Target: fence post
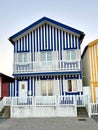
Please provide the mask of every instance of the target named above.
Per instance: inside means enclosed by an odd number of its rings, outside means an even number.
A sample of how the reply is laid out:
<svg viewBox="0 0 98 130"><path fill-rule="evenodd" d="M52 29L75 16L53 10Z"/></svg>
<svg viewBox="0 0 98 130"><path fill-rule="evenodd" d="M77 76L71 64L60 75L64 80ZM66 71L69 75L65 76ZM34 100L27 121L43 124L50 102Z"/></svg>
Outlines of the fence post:
<svg viewBox="0 0 98 130"><path fill-rule="evenodd" d="M91 117L91 105L89 95L88 98L88 116Z"/></svg>

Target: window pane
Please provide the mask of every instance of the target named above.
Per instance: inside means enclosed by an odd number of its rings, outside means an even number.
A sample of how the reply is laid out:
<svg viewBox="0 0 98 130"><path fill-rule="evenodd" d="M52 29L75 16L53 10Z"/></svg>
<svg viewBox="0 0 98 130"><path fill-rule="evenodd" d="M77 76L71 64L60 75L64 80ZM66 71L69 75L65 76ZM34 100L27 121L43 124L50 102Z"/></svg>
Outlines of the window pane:
<svg viewBox="0 0 98 130"><path fill-rule="evenodd" d="M18 57L18 61L21 62L22 62L22 54L19 54Z"/></svg>
<svg viewBox="0 0 98 130"><path fill-rule="evenodd" d="M41 53L41 61L46 61L46 53Z"/></svg>
<svg viewBox="0 0 98 130"><path fill-rule="evenodd" d="M47 95L46 90L46 81L42 81L42 96L46 96Z"/></svg>
<svg viewBox="0 0 98 130"><path fill-rule="evenodd" d="M71 57L72 61L74 59L76 59L76 52L75 51L71 51Z"/></svg>
<svg viewBox="0 0 98 130"><path fill-rule="evenodd" d="M72 87L71 80L68 80L68 91L72 91Z"/></svg>
<svg viewBox="0 0 98 130"><path fill-rule="evenodd" d="M24 54L24 62L27 62L27 54Z"/></svg>
<svg viewBox="0 0 98 130"><path fill-rule="evenodd" d="M77 84L76 80L72 80L72 87L73 91L77 91Z"/></svg>
<svg viewBox="0 0 98 130"><path fill-rule="evenodd" d="M47 61L52 61L52 54L53 53L49 52L47 54Z"/></svg>
<svg viewBox="0 0 98 130"><path fill-rule="evenodd" d="M66 56L66 60L70 60L70 51L67 51Z"/></svg>
<svg viewBox="0 0 98 130"><path fill-rule="evenodd" d="M48 96L52 96L53 95L52 82L53 81L48 81Z"/></svg>

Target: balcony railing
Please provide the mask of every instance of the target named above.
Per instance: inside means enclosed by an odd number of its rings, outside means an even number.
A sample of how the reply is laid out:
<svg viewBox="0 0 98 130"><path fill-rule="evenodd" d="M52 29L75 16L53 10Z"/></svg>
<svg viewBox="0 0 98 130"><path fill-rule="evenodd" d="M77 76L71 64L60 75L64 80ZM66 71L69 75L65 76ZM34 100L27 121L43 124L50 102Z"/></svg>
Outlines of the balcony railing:
<svg viewBox="0 0 98 130"><path fill-rule="evenodd" d="M53 72L58 71L75 71L80 70L80 62L78 61L70 61L72 62L64 61L49 61L45 62L40 61L36 62L29 62L19 63L19 62L14 64L14 73L21 73L25 72L23 73L28 72L44 72L42 71L47 72L49 72L52 71L50 72L55 71Z"/></svg>

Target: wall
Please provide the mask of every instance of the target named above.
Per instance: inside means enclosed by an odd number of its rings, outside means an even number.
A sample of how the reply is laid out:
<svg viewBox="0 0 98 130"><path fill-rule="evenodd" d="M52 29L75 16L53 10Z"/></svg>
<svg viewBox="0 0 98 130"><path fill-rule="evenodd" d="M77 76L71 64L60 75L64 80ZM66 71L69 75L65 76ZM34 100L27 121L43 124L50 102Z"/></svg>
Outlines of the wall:
<svg viewBox="0 0 98 130"><path fill-rule="evenodd" d="M57 107L53 106L49 107L50 106L46 107L42 107L41 105L41 107L37 106L39 107L27 106L22 106L18 107L20 106L17 107L13 106L15 107L11 107L11 118L26 118L30 117L28 118L33 117L77 117L77 111L75 106L55 106Z"/></svg>
<svg viewBox="0 0 98 130"><path fill-rule="evenodd" d="M90 69L89 56L89 49L87 48L84 55L83 54L82 61L82 70L83 82L83 86L90 86L90 77L91 79L90 74Z"/></svg>

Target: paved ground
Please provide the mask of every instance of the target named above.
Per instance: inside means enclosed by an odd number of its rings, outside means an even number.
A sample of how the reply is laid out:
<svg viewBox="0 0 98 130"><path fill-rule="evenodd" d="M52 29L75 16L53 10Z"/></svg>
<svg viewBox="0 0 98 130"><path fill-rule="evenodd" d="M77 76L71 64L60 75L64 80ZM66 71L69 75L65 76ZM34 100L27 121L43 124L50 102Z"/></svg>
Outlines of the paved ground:
<svg viewBox="0 0 98 130"><path fill-rule="evenodd" d="M19 119L14 118L12 119L0 119L0 130L98 130L98 119L87 118L35 118ZM78 120L80 119L80 121Z"/></svg>

